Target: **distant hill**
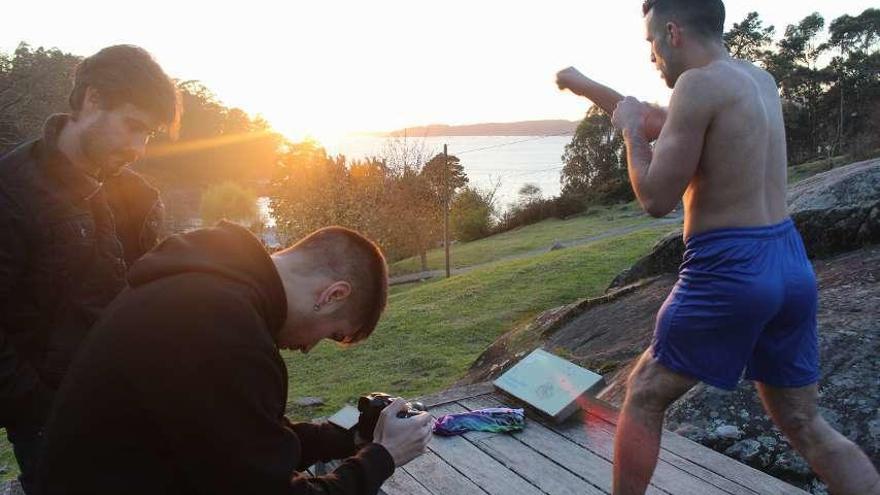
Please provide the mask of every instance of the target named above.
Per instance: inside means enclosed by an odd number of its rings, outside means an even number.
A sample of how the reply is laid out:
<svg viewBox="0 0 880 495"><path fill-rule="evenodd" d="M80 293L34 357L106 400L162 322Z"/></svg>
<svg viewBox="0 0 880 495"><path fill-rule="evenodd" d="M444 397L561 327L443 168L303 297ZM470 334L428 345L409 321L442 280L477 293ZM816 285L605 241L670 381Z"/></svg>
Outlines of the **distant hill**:
<svg viewBox="0 0 880 495"><path fill-rule="evenodd" d="M488 123L454 126L439 124L428 125L396 130L389 132L376 132L362 133L365 135L385 137L406 135L415 137L430 136L530 136L557 135L573 135L579 123L578 121L557 120L538 120L507 123Z"/></svg>

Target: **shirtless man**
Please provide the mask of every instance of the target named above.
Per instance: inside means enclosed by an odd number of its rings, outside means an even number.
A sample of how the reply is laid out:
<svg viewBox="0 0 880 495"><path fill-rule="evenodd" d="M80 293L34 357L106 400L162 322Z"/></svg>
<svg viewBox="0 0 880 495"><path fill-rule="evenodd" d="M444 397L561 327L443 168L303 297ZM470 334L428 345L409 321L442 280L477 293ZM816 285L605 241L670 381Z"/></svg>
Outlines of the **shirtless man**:
<svg viewBox="0 0 880 495"><path fill-rule="evenodd" d="M817 412L818 353L816 323L817 285L800 237L786 211L786 143L781 103L773 76L753 65L730 57L723 43L724 6L721 0L648 0L643 5L652 60L673 92L668 112L614 92L569 68L558 73L557 85L590 99L613 115L612 121L625 137L630 180L640 204L655 218L669 214L682 198L685 209L685 254L678 281L658 314L653 343L639 360L630 377L616 435L613 488L615 494L644 494L656 465L664 413L668 406L700 381L732 391L742 376L754 381L768 414L834 494L880 494L880 477L866 455L848 439L832 429Z"/></svg>

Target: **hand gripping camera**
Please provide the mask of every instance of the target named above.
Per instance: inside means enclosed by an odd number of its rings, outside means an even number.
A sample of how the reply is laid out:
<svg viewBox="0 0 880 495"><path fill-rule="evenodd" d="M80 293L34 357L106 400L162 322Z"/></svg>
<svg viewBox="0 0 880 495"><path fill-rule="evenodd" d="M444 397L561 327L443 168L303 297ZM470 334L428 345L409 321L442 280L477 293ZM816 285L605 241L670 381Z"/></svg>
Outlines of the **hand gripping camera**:
<svg viewBox="0 0 880 495"><path fill-rule="evenodd" d="M381 413L395 398L385 393L374 392L365 396L361 396L358 400L357 407L360 413L356 428L361 438L368 442L373 440L373 434ZM411 417L427 410L421 402L407 402L405 409L397 413L397 417L402 418Z"/></svg>

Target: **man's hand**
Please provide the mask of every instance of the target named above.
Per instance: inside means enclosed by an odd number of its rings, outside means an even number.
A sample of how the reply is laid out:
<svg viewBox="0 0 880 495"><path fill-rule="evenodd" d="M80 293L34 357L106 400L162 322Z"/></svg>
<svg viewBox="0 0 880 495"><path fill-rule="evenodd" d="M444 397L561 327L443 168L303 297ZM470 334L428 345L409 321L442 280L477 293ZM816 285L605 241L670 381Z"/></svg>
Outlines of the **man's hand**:
<svg viewBox="0 0 880 495"><path fill-rule="evenodd" d="M653 104L648 104L648 113L645 118L643 131L646 138L650 141L656 141L659 137L666 120L667 114L667 109Z"/></svg>
<svg viewBox="0 0 880 495"><path fill-rule="evenodd" d="M397 413L406 410L406 400L397 398L381 412L374 434L374 442L383 446L391 455L394 460L395 466L400 467L425 452L427 446L430 441L432 433L433 419L428 413L423 413L407 418L398 418Z"/></svg>
<svg viewBox="0 0 880 495"><path fill-rule="evenodd" d="M640 101L633 97L627 97L619 102L612 116L612 123L619 131L627 130L645 136L645 122L651 110L650 106Z"/></svg>
<svg viewBox="0 0 880 495"><path fill-rule="evenodd" d="M556 83L560 90L565 90L567 89L578 95L583 95L583 88L591 81L574 67L569 67L558 72L556 76Z"/></svg>

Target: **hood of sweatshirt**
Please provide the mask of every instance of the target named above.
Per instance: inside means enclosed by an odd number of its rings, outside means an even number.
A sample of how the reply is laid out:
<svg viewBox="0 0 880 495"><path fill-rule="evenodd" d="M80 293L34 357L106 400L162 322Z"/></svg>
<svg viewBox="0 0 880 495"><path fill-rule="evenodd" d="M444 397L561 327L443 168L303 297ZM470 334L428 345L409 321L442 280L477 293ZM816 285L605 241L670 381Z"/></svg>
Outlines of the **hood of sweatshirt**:
<svg viewBox="0 0 880 495"><path fill-rule="evenodd" d="M268 253L259 240L246 228L223 220L215 226L172 236L166 239L136 262L129 271L128 278L129 285L133 288L164 278L186 273L205 273L214 274L251 287L257 295L257 306L264 318L273 337L277 335L287 315L287 304L284 287L277 270Z"/></svg>

